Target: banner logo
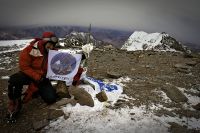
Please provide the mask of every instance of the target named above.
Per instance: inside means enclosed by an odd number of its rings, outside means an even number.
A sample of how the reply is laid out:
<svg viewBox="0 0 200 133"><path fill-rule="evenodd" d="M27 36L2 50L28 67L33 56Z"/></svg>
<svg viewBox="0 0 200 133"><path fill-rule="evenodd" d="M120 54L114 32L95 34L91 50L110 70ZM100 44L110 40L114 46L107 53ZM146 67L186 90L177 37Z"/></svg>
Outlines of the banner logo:
<svg viewBox="0 0 200 133"><path fill-rule="evenodd" d="M52 59L50 63L51 68L53 72L54 73L58 75L66 75L70 73L75 69L76 65L76 58L75 58L71 55L67 53L58 53L60 54L56 54Z"/></svg>

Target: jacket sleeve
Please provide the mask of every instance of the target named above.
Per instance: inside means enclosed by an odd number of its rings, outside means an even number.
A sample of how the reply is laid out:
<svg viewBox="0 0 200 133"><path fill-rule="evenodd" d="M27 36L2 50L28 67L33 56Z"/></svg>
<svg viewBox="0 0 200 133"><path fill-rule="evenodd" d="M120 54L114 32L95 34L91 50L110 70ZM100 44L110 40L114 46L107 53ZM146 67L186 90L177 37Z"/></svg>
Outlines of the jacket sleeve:
<svg viewBox="0 0 200 133"><path fill-rule="evenodd" d="M31 78L35 80L36 81L40 80L42 75L36 72L31 66L32 58L30 54L29 55L30 50L28 49L31 49L27 47L26 49L25 47L25 49L21 51L19 59L19 66L20 70L30 77Z"/></svg>

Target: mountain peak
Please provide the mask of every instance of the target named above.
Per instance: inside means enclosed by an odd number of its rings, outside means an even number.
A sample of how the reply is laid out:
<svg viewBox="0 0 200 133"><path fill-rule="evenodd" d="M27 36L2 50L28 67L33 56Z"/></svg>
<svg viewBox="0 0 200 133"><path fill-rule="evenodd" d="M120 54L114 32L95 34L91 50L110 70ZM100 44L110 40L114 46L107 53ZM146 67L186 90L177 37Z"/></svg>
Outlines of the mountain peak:
<svg viewBox="0 0 200 133"><path fill-rule="evenodd" d="M143 31L135 31L128 39L124 44L121 49L124 49L128 51L146 50L163 51L183 51L185 52L187 50L186 47L181 44L173 38L167 34L163 32L164 33L157 33L159 32L153 33L147 33Z"/></svg>

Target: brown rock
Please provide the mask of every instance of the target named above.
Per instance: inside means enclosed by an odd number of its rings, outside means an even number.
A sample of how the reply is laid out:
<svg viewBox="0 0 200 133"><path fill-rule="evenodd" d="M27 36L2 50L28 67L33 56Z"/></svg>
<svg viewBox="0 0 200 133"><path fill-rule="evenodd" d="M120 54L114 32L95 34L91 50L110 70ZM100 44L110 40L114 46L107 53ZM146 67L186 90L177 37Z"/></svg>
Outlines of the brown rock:
<svg viewBox="0 0 200 133"><path fill-rule="evenodd" d="M64 116L65 121L66 120L70 117L70 113L65 113Z"/></svg>
<svg viewBox="0 0 200 133"><path fill-rule="evenodd" d="M107 76L110 78L116 79L121 77L121 74L120 74L116 72L111 71L107 71Z"/></svg>
<svg viewBox="0 0 200 133"><path fill-rule="evenodd" d="M71 86L69 89L70 96L71 95L73 95L75 100L77 100L77 102L81 105L86 105L92 107L94 106L94 102L90 94L82 88L78 88L78 87Z"/></svg>
<svg viewBox="0 0 200 133"><path fill-rule="evenodd" d="M58 82L55 88L56 88L56 91L60 99L61 98L70 98L71 97L69 93L68 88L66 85L64 81L58 81Z"/></svg>
<svg viewBox="0 0 200 133"><path fill-rule="evenodd" d="M193 107L194 109L199 110L200 110L200 103L199 103L194 106Z"/></svg>
<svg viewBox="0 0 200 133"><path fill-rule="evenodd" d="M168 124L172 125L171 126L170 128L170 132L175 133L187 133L187 128L180 125L176 123L172 122Z"/></svg>
<svg viewBox="0 0 200 133"><path fill-rule="evenodd" d="M101 102L104 102L108 100L108 98L105 92L103 91L102 91L97 94L96 95L97 99Z"/></svg>
<svg viewBox="0 0 200 133"><path fill-rule="evenodd" d="M189 61L191 62L187 62L185 63L190 66L194 66L198 63L195 61Z"/></svg>
<svg viewBox="0 0 200 133"><path fill-rule="evenodd" d="M176 70L179 72L187 74L188 74L192 71L189 69L185 69L177 68Z"/></svg>
<svg viewBox="0 0 200 133"><path fill-rule="evenodd" d="M75 99L72 99L64 98L58 101L52 105L51 104L50 109L55 109L60 108L60 107L70 103L72 106L75 106L77 102Z"/></svg>
<svg viewBox="0 0 200 133"><path fill-rule="evenodd" d="M49 121L47 119L43 119L45 120L37 121L33 122L33 126L34 130L38 131L39 130L40 130L49 124Z"/></svg>
<svg viewBox="0 0 200 133"><path fill-rule="evenodd" d="M171 100L177 102L177 103L182 102L187 102L188 99L187 98L183 93L182 95L182 92L177 88L171 85L165 85L167 86L162 87L162 89Z"/></svg>
<svg viewBox="0 0 200 133"><path fill-rule="evenodd" d="M48 120L58 119L57 118L64 115L64 112L61 110L49 109L48 116Z"/></svg>
<svg viewBox="0 0 200 133"><path fill-rule="evenodd" d="M184 64L175 64L174 66L175 68L186 69L190 69L191 67Z"/></svg>

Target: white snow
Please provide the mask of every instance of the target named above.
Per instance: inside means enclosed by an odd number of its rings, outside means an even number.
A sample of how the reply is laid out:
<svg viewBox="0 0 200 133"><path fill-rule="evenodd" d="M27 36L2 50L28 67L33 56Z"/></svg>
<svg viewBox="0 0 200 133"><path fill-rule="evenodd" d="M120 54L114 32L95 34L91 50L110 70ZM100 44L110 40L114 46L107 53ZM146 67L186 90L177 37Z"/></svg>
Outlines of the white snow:
<svg viewBox="0 0 200 133"><path fill-rule="evenodd" d="M157 132L168 133L170 128L169 122L174 122L182 126L186 126L190 129L195 129L200 130L200 119L192 118L181 117L174 113L175 117L169 116L167 115L159 117L154 114L154 111L157 110L164 109L170 111L177 109L178 108L167 108L160 104L155 105L153 104L148 105L149 107L142 105L138 107L133 106L133 108L125 107L118 109L111 109L107 107L114 105L105 102L101 103L95 100L95 107L80 106L78 103L74 108L70 105L66 105L63 109L64 113L70 117L68 119L64 119L64 117L61 117L57 120L51 122L49 126L45 127L44 131L51 133L57 132L66 133L74 133L78 132L87 133L103 133L101 132L110 133L112 132L117 133L152 133ZM159 94L166 103L171 101L164 92L156 90L154 91ZM126 101L131 100L136 100L133 98L129 98L126 94L121 94L118 99ZM131 80L128 76L125 78L121 78L117 80L125 83Z"/></svg>
<svg viewBox="0 0 200 133"><path fill-rule="evenodd" d="M8 76L1 76L1 79L7 80L11 77Z"/></svg>
<svg viewBox="0 0 200 133"><path fill-rule="evenodd" d="M19 45L23 45L24 44L25 45L33 40L34 39L27 39L25 40L1 40L0 42L0 46L8 46Z"/></svg>
<svg viewBox="0 0 200 133"><path fill-rule="evenodd" d="M200 103L200 97L191 95L191 94L186 93L186 89L185 88L177 87L188 99L189 106L190 105L195 105L199 103ZM191 89L192 92L198 92L195 90Z"/></svg>
<svg viewBox="0 0 200 133"><path fill-rule="evenodd" d="M146 50L148 50L159 50L154 47L159 45L161 45L159 46L163 45L161 41L163 37L168 36L168 34L158 33L149 33L149 34L143 31L135 31L128 39L122 47L121 49L126 49L128 51ZM175 50L166 45L165 46L164 44L165 48L163 47L158 51L175 51Z"/></svg>
<svg viewBox="0 0 200 133"><path fill-rule="evenodd" d="M11 48L9 50L1 51L0 52L0 53L4 53L11 52L20 51L30 43L33 39L29 39L25 40L4 40L0 41L0 48L2 46L6 47L7 46ZM16 47L13 47L14 46Z"/></svg>

